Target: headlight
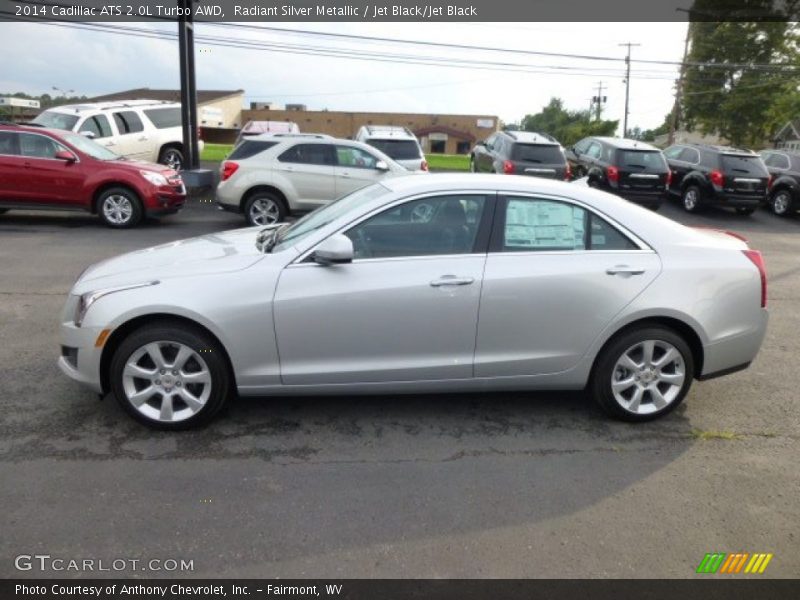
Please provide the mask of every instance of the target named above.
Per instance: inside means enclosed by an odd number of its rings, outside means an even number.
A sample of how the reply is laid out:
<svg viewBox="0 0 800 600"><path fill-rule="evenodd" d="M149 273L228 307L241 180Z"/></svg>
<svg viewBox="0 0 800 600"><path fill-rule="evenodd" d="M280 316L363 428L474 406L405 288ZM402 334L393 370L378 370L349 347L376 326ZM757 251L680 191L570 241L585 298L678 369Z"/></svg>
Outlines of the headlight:
<svg viewBox="0 0 800 600"><path fill-rule="evenodd" d="M158 173L151 171L145 171L143 170L139 172L142 176L152 184L156 186L164 186L168 185L167 179L162 175Z"/></svg>
<svg viewBox="0 0 800 600"><path fill-rule="evenodd" d="M115 287L87 292L80 295L75 311L74 320L76 327L81 327L83 321L89 308L99 299L107 295L118 292L133 289L160 284L159 280L141 283Z"/></svg>

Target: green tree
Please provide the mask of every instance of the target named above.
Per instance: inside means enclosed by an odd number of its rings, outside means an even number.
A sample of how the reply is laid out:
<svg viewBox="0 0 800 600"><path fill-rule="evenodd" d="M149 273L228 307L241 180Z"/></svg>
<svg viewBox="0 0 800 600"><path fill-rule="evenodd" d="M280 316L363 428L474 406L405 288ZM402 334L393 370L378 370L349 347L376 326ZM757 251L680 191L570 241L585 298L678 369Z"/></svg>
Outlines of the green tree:
<svg viewBox="0 0 800 600"><path fill-rule="evenodd" d="M786 120L800 116L788 113L798 104L790 99L796 97L800 73L795 68L800 65L798 61L798 28L796 23L783 21L729 22L694 22L690 24L691 48L688 57L682 111L685 124L689 129L699 129L705 133L715 133L738 145L756 145L768 139ZM772 0L745 0L746 8L753 13L767 14L772 8ZM718 10L719 0L696 0L693 9L700 16ZM745 67L756 64L769 64L771 68ZM695 66L691 63L707 63Z"/></svg>
<svg viewBox="0 0 800 600"><path fill-rule="evenodd" d="M539 113L526 115L522 120L520 125L523 130L549 134L554 137L564 146L570 146L586 136L611 136L616 132L619 122L615 120L594 120L589 110L568 110L564 108L563 100L554 97Z"/></svg>

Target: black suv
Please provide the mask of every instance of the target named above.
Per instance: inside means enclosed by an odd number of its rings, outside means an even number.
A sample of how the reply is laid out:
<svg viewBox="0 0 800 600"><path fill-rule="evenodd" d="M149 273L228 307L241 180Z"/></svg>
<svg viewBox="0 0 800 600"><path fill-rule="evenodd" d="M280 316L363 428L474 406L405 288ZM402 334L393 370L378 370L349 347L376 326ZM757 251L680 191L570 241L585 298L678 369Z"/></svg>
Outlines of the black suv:
<svg viewBox="0 0 800 600"><path fill-rule="evenodd" d="M746 215L752 214L766 199L769 177L769 173L760 156L750 151L731 147L696 144L679 144L668 147L664 153L672 173L672 177L668 192L680 198L684 209L689 212L699 211L705 206L713 204L735 208L738 213Z"/></svg>
<svg viewBox="0 0 800 600"><path fill-rule="evenodd" d="M598 137L588 137L576 143L567 153L575 177L586 177L588 185L613 193L627 200L657 210L667 197L666 189L669 184L670 171L660 149L640 141L620 138Z"/></svg>
<svg viewBox="0 0 800 600"><path fill-rule="evenodd" d="M480 142L473 148L470 158L470 171L475 172L488 172L525 175L563 180L570 180L571 174L564 152L559 142L549 135L524 131L496 132L484 141Z"/></svg>
<svg viewBox="0 0 800 600"><path fill-rule="evenodd" d="M800 155L782 150L765 150L759 153L766 166L771 177L769 188L768 202L771 209L776 215L783 216L800 209Z"/></svg>

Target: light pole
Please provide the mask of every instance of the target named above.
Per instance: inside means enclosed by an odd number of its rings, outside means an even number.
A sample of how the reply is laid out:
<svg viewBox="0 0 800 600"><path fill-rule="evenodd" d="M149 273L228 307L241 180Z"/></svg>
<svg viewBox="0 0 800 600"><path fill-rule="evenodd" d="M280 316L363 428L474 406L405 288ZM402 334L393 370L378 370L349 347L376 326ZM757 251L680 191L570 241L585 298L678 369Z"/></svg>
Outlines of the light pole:
<svg viewBox="0 0 800 600"><path fill-rule="evenodd" d="M641 46L641 44L628 42L617 45L622 46L626 46L628 50L625 61L626 63L626 77L625 81L626 85L624 121L623 128L623 137L627 137L628 124L629 106L630 75L630 59L631 47Z"/></svg>

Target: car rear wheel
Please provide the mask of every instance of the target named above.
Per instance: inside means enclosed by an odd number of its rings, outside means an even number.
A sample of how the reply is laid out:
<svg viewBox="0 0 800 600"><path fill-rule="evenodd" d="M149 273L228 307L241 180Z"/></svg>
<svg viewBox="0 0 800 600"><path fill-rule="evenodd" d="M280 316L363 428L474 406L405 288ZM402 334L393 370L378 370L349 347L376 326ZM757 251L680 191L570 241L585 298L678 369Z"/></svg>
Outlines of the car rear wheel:
<svg viewBox="0 0 800 600"><path fill-rule="evenodd" d="M683 338L670 329L653 325L630 330L612 341L602 352L596 362L590 383L590 389L596 401L606 413L618 419L637 422L655 419L671 411L678 406L688 392L694 376L694 366L691 351Z"/></svg>
<svg viewBox="0 0 800 600"><path fill-rule="evenodd" d="M141 220L143 216L143 208L138 196L130 189L122 187L115 187L104 191L98 199L97 204L98 213L108 226L114 228L130 228L136 226Z"/></svg>
<svg viewBox="0 0 800 600"><path fill-rule="evenodd" d="M5 214L10 209L0 208L0 215Z"/></svg>
<svg viewBox="0 0 800 600"><path fill-rule="evenodd" d="M122 407L139 422L158 429L186 429L206 423L218 412L232 391L231 378L227 361L216 341L203 332L178 323L166 323L144 327L134 332L122 342L112 358L110 369L110 383L113 394Z"/></svg>
<svg viewBox="0 0 800 600"><path fill-rule="evenodd" d="M771 195L770 202L770 207L773 213L779 216L786 216L792 209L793 200L790 191L782 188Z"/></svg>
<svg viewBox="0 0 800 600"><path fill-rule="evenodd" d="M681 199L684 210L691 213L700 211L701 206L701 192L698 186L690 185L684 189Z"/></svg>
<svg viewBox="0 0 800 600"><path fill-rule="evenodd" d="M736 210L737 214L744 215L742 216L747 216L751 215L757 210L753 207L737 207Z"/></svg>
<svg viewBox="0 0 800 600"><path fill-rule="evenodd" d="M272 194L268 193L257 193L250 197L245 204L245 208L244 212L246 220L249 225L265 226L273 224L284 220L287 212L283 201Z"/></svg>
<svg viewBox="0 0 800 600"><path fill-rule="evenodd" d="M161 150L159 157L158 162L171 168L177 171L182 169L184 159L181 150L175 147L168 147Z"/></svg>

